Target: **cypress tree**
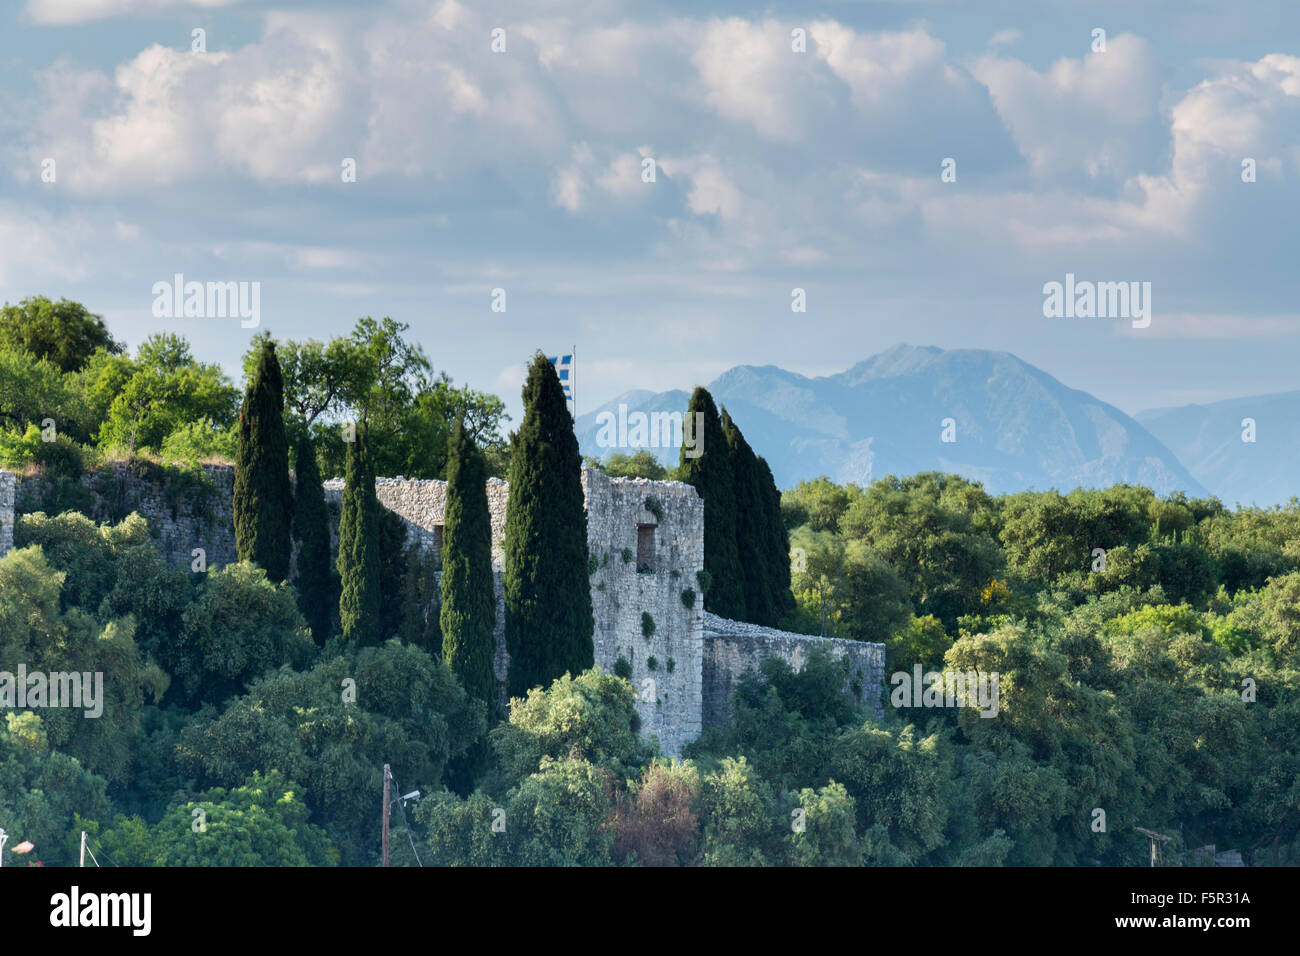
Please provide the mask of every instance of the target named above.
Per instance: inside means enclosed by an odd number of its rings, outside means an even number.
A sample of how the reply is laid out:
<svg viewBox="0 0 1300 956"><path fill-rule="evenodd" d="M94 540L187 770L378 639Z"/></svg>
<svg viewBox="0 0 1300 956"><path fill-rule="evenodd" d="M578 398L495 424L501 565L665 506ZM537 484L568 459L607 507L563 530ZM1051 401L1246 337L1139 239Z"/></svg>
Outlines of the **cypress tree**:
<svg viewBox="0 0 1300 956"><path fill-rule="evenodd" d="M494 650L495 601L491 557L491 526L486 490L486 462L465 431L462 418L456 422L449 446L445 514L442 547L441 609L439 618L442 634L442 657L470 696L488 703L489 714L495 715L497 708L497 684L493 668Z"/></svg>
<svg viewBox="0 0 1300 956"><path fill-rule="evenodd" d="M402 629L408 567L406 545L408 534L406 522L401 516L379 504L376 497L375 510L378 536L377 541L379 560L379 640L386 640L401 633Z"/></svg>
<svg viewBox="0 0 1300 956"><path fill-rule="evenodd" d="M742 571L745 608L744 620L766 626L775 626L776 617L770 592L771 578L767 565L769 550L766 491L761 485L756 456L728 412L724 407L721 412L721 426L727 442L728 460L731 468L736 514L736 532L737 552Z"/></svg>
<svg viewBox="0 0 1300 956"><path fill-rule="evenodd" d="M323 646L330 634L332 581L330 563L329 517L314 448L305 428L296 448L296 475L294 525L295 537L298 543L296 587L299 607L311 627L314 641Z"/></svg>
<svg viewBox="0 0 1300 956"><path fill-rule="evenodd" d="M575 675L594 665L594 621L587 572L588 553L587 528L579 448L558 376L548 359L538 352L533 361L523 390L524 418L519 431L513 436L505 533L505 633L510 662L507 684L510 696L523 696L530 688L547 685L567 672Z"/></svg>
<svg viewBox="0 0 1300 956"><path fill-rule="evenodd" d="M769 575L769 590L776 622L778 626L794 612L796 605L791 586L790 547L789 537L781 510L781 495L768 465L762 457L756 457L756 464L764 506L766 533L767 570Z"/></svg>
<svg viewBox="0 0 1300 956"><path fill-rule="evenodd" d="M289 575L291 554L292 489L288 465L288 444L283 421L283 382L273 340L264 337L255 371L247 387L239 416L237 457L233 491L233 517L238 559L259 564L273 582L285 581Z"/></svg>
<svg viewBox="0 0 1300 956"><path fill-rule="evenodd" d="M711 578L709 589L704 597L704 607L713 613L732 619L742 619L746 613L743 579L736 539L737 513L727 442L712 396L704 387L697 387L692 394L687 411L687 427L692 429L697 457L688 457L686 441L682 445L679 470L681 480L694 486L704 503L704 568ZM702 414L702 428L697 425L696 413Z"/></svg>
<svg viewBox="0 0 1300 956"><path fill-rule="evenodd" d="M374 476L363 428L358 427L355 441L348 443L339 533L338 568L341 586L339 610L342 635L345 641L365 644L381 643L378 504L374 489Z"/></svg>
<svg viewBox="0 0 1300 956"><path fill-rule="evenodd" d="M433 557L414 543L407 548L403 589L401 636L405 642L419 647L437 658L442 656L442 637L439 623L440 607L438 573Z"/></svg>

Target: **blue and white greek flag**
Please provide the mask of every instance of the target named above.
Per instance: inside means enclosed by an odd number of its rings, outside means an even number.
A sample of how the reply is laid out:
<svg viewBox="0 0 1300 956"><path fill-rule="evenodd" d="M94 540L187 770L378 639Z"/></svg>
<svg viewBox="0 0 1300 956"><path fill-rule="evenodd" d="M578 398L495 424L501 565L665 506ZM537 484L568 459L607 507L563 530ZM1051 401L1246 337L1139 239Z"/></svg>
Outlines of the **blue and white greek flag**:
<svg viewBox="0 0 1300 956"><path fill-rule="evenodd" d="M572 382L571 375L573 364L573 354L547 358L555 368L562 385L566 399L572 399Z"/></svg>

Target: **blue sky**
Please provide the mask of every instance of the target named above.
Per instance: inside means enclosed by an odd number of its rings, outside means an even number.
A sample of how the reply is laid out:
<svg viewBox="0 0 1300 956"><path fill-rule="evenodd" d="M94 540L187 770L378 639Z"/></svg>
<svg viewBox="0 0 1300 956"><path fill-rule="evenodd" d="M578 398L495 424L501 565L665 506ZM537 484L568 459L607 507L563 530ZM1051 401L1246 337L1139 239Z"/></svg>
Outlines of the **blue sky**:
<svg viewBox="0 0 1300 956"><path fill-rule="evenodd" d="M1300 6L1292 2L1200 3L949 2L720 4L591 2L275 3L152 0L21 0L0 5L0 301L40 294L82 300L132 346L158 329L177 330L234 374L252 330L232 318L155 319L152 286L181 272L190 280L260 282L263 328L292 339L342 334L363 314L405 320L438 368L517 407L524 368L533 350L578 352L579 412L631 388L689 388L736 364L775 364L810 375L835 372L897 343L1007 350L1127 411L1298 388L1300 347L1295 230L1300 201ZM1120 319L1045 319L1043 285L1071 273L1086 280L1151 282L1153 317L1145 330ZM807 313L791 313L791 289L806 290ZM206 53L191 52L192 29L206 30ZM492 289L506 289L506 312L491 312ZM956 160L956 182L941 182L943 159ZM356 160L357 182L342 182L343 159ZM505 29L506 52L493 53L491 31ZM643 159L656 160L656 182L642 182ZM1256 182L1242 182L1242 159L1255 160ZM806 52L791 50L793 29L806 31ZM53 158L57 180L42 182L42 161ZM1106 30L1105 51L1093 51L1095 28Z"/></svg>

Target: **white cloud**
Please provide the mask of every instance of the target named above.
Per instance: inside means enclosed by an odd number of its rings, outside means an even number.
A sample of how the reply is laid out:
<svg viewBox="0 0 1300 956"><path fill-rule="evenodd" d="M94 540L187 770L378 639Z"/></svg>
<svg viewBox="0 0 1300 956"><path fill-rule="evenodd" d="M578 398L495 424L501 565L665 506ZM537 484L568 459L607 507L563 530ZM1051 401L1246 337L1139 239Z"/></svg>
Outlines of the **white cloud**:
<svg viewBox="0 0 1300 956"><path fill-rule="evenodd" d="M1022 61L991 55L979 58L972 67L973 75L987 87L998 112L1037 180L1058 181L1081 171L1090 180L1104 178L1118 182L1141 171L1151 157L1139 132L1156 130L1160 124L1158 109L1159 85L1152 48L1140 37L1124 34L1111 38L1104 53L1089 53L1080 58L1060 58L1042 73Z"/></svg>
<svg viewBox="0 0 1300 956"><path fill-rule="evenodd" d="M834 74L850 87L854 104L860 108L880 107L905 98L902 94L921 77L941 76L954 80L946 68L945 45L921 27L902 32L868 34L860 33L835 21L823 21L812 24L810 35L817 42L817 56L823 58Z"/></svg>
<svg viewBox="0 0 1300 956"><path fill-rule="evenodd" d="M664 156L658 164L669 177L684 176L692 183L688 195L688 208L697 215L715 214L726 220L733 220L739 217L743 207L741 194L721 162L710 154L689 156Z"/></svg>
<svg viewBox="0 0 1300 956"><path fill-rule="evenodd" d="M702 37L691 58L704 87L706 102L722 116L750 123L761 136L770 140L793 141L800 138L806 126L804 115L813 106L806 97L817 63L814 54L793 52L789 26L772 20L753 22L735 17L724 20L713 20L704 25Z"/></svg>

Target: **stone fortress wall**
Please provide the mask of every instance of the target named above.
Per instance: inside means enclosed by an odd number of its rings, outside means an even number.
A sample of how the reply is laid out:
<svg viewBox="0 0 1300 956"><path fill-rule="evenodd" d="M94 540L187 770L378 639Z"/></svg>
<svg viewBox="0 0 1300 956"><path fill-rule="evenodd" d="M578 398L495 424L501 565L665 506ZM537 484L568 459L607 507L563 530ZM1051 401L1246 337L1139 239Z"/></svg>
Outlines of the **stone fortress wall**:
<svg viewBox="0 0 1300 956"><path fill-rule="evenodd" d="M195 548L203 550L207 567L216 568L237 560L233 526L233 465L202 465L200 479L160 481L161 469L151 475L149 470L118 460L80 477L83 500L75 508L100 523L117 523L134 511L144 517L168 567L189 569ZM13 545L11 529L14 515L46 510L46 493L52 490L50 482L40 476L24 478L0 469L0 557ZM12 496L5 491L12 486Z"/></svg>
<svg viewBox="0 0 1300 956"><path fill-rule="evenodd" d="M17 476L11 472L0 470L0 557L6 554L13 546L13 529L15 518L15 501L17 482Z"/></svg>
<svg viewBox="0 0 1300 956"><path fill-rule="evenodd" d="M796 634L724 619L704 611L696 574L703 569L704 504L692 486L679 482L614 478L584 467L582 475L588 518L588 546L595 566L590 575L596 664L606 671L626 675L637 689L637 707L645 735L657 737L665 753L676 755L704 729L724 722L730 690L742 674L774 655L801 669L810 648L820 643L851 663L845 689L879 715L884 662L884 645ZM235 560L231 497L233 467L204 466L212 488L190 505L117 464L108 477L85 476L98 520L119 520L125 509L139 511L147 520L170 567L189 567L193 547L205 548L209 569ZM445 481L377 477L376 494L381 504L404 519L409 538L437 559L441 549L447 487ZM497 611L495 670L503 688L509 659L504 644L503 549L508 483L493 477L487 484ZM0 557L12 546L13 514L38 510L40 479L25 481L0 470ZM335 522L344 481L336 478L323 483Z"/></svg>
<svg viewBox="0 0 1300 956"><path fill-rule="evenodd" d="M583 468L582 479L588 514L588 551L597 566L590 576L594 621L594 662L608 672L623 671L638 689L637 706L644 733L658 737L665 752L676 754L701 732L702 607L695 576L703 567L703 502L692 487L683 483L611 478L598 471ZM406 520L409 538L438 554L445 520L446 483L442 481L376 478L376 495L380 503ZM492 532L492 555L497 606L495 670L503 686L509 661L504 639L503 551L508 484L500 479L489 479L487 492ZM333 479L324 483L327 501L339 502L344 481ZM692 589L692 606L688 607L682 592Z"/></svg>

